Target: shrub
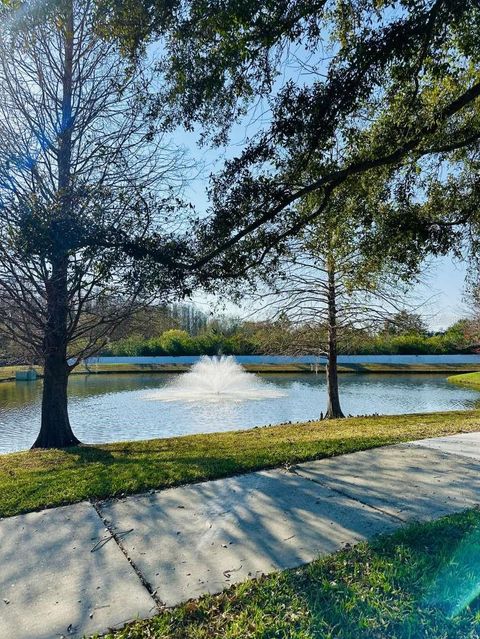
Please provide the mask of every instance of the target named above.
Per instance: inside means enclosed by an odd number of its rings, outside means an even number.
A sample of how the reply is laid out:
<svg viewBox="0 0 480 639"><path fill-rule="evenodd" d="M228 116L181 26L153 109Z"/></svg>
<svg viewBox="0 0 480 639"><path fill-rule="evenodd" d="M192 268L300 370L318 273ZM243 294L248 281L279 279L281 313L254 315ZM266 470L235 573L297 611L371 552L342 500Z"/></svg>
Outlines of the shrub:
<svg viewBox="0 0 480 639"><path fill-rule="evenodd" d="M184 355L191 355L196 354L195 349L194 340L186 331L177 329L171 329L163 333L160 339L160 345L165 354L173 356Z"/></svg>

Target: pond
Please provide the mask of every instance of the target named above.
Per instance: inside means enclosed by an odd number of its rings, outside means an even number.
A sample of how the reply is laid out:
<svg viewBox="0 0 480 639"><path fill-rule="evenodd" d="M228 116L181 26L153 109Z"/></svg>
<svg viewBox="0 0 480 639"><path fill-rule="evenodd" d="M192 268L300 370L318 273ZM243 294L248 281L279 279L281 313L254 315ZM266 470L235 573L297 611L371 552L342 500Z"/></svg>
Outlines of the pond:
<svg viewBox="0 0 480 639"><path fill-rule="evenodd" d="M71 420L77 435L84 443L92 443L143 439L230 430L283 422L316 419L325 408L326 398L324 374L266 374L258 376L273 390L278 391L263 399L209 402L155 401L152 397L178 375L156 374L137 374L73 376L69 384ZM475 408L480 406L480 395L475 390L448 383L444 376L423 374L367 375L344 374L339 377L343 411L347 414L358 415L375 413L392 414L443 411ZM42 382L0 383L0 449L2 453L26 449L32 445L39 427Z"/></svg>

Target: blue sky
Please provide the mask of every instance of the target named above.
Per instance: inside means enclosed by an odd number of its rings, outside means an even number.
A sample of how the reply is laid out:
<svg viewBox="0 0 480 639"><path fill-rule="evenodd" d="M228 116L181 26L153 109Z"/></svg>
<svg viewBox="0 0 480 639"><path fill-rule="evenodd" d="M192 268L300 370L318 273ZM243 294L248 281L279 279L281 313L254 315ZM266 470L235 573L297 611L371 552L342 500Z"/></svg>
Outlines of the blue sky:
<svg viewBox="0 0 480 639"><path fill-rule="evenodd" d="M420 291L427 300L428 296L428 289L430 289L434 296L430 303L427 303L428 310L426 319L431 327L436 330L444 329L460 318L468 316L470 311L468 303L464 299L464 293L466 270L466 264L455 261L450 257L434 259L429 267L428 288Z"/></svg>

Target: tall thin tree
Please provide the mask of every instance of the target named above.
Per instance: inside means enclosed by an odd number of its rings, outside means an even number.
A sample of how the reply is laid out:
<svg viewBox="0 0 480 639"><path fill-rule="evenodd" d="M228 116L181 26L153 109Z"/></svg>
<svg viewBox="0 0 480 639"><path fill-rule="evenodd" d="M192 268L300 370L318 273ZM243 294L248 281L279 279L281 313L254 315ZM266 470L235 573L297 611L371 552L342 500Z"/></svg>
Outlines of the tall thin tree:
<svg viewBox="0 0 480 639"><path fill-rule="evenodd" d="M152 294L153 286L166 302L170 293L181 290L184 282L175 270L175 257L182 252L182 222L175 199L185 165L182 154L172 149L145 121L141 94L147 77L142 66L132 71L113 43L100 39L95 32L95 10L90 0L53 0L40 7L36 2L23 2L20 10L6 10L0 32L0 328L7 336L33 351L44 368L41 428L34 447L64 447L78 443L69 421L67 402L68 375L81 359L94 353L104 344L109 332ZM137 244L155 244L155 264L136 253Z"/></svg>
<svg viewBox="0 0 480 639"><path fill-rule="evenodd" d="M339 190L332 202L327 214L296 239L289 242L287 249L277 263L276 269L265 273L263 279L269 287L262 288L258 296L261 309L270 311L274 319L282 317L293 331L287 348L292 355L317 353L326 357L327 405L325 415L327 419L344 417L340 401L338 377L338 354L340 346L344 353L348 348L348 338L358 329L372 329L383 325L386 319L405 308L414 308L413 297L409 303L406 294L411 283L418 280L418 275L412 275L406 265L399 264L389 256L388 247L378 247L374 254L366 255L363 245L370 231L354 220L362 217L364 205L361 186L357 184L357 190L351 184L349 189ZM380 183L369 187L370 204L380 203L383 192ZM315 196L311 196L302 204L303 214L307 215L317 204ZM268 337L262 347L268 348Z"/></svg>

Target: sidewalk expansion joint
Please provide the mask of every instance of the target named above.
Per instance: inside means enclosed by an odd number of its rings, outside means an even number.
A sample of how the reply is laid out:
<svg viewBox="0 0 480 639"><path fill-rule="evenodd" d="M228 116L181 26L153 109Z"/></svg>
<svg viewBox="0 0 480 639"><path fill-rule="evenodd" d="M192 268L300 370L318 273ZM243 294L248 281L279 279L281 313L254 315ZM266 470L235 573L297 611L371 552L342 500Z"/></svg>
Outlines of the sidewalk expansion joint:
<svg viewBox="0 0 480 639"><path fill-rule="evenodd" d="M319 481L318 479L309 477L301 473L302 469L297 466L295 469L295 474L306 480L328 489L352 501L355 501L369 508L378 512L387 517L403 524L408 522L400 516L390 513L377 506L371 504L356 497L354 497L348 493L332 486L326 482Z"/></svg>
<svg viewBox="0 0 480 639"><path fill-rule="evenodd" d="M152 598L158 611L165 610L166 606L159 598L156 591L145 577L139 568L129 555L122 541L122 536L133 531L128 531L116 532L107 519L103 515L98 502L90 501L90 502L106 528L126 559L129 563L144 587ZM97 545L93 547L92 552L101 545L102 541L99 541Z"/></svg>

